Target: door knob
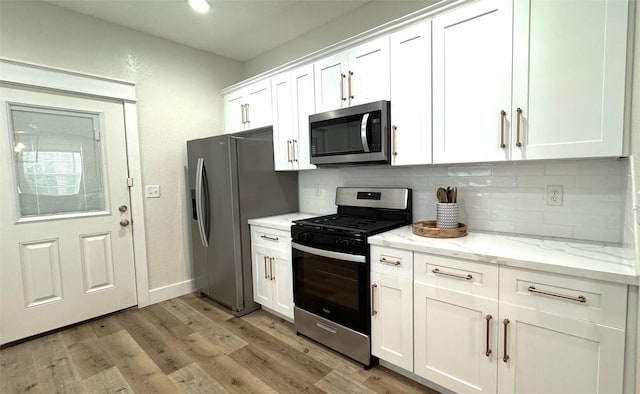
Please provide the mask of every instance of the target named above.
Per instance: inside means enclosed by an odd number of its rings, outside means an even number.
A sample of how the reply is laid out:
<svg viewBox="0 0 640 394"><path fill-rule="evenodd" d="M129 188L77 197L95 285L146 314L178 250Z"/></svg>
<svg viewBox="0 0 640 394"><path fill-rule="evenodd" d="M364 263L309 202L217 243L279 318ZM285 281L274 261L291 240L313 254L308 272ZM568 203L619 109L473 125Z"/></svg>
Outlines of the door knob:
<svg viewBox="0 0 640 394"><path fill-rule="evenodd" d="M124 227L128 226L130 223L131 222L127 219L126 218L122 218L120 221L120 225Z"/></svg>
<svg viewBox="0 0 640 394"><path fill-rule="evenodd" d="M118 207L119 211L123 213L127 211L128 207L126 205L122 205Z"/></svg>

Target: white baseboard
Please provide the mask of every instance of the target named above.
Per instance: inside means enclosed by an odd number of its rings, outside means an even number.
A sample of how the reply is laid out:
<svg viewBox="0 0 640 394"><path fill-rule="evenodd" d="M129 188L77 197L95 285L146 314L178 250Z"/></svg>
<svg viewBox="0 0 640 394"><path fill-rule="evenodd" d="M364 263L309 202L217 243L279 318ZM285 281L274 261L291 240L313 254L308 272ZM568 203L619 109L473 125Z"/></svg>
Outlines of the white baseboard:
<svg viewBox="0 0 640 394"><path fill-rule="evenodd" d="M164 301L170 299L182 296L196 291L194 278L186 281L176 283L161 287L149 290L149 303L153 304Z"/></svg>

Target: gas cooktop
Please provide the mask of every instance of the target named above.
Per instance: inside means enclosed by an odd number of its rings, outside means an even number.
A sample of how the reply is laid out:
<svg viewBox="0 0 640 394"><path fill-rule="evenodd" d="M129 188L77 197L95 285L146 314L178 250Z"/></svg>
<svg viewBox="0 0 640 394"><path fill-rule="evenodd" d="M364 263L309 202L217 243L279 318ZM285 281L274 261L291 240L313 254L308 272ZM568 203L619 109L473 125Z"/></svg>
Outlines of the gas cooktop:
<svg viewBox="0 0 640 394"><path fill-rule="evenodd" d="M306 227L318 229L336 230L346 232L363 233L367 235L372 235L407 224L405 220L401 220L367 216L361 216L342 214L333 214L294 221L296 224Z"/></svg>

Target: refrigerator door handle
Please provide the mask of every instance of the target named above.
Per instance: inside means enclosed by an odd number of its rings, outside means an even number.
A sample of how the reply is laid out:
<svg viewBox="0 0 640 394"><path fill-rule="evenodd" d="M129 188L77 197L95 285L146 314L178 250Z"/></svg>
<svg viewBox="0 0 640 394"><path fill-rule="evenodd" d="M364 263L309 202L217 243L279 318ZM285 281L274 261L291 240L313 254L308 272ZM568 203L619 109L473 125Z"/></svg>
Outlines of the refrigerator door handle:
<svg viewBox="0 0 640 394"><path fill-rule="evenodd" d="M204 217L203 200L204 171L204 159L199 157L197 161L196 178L196 207L198 228L202 244L204 247L208 247L208 242L205 229Z"/></svg>

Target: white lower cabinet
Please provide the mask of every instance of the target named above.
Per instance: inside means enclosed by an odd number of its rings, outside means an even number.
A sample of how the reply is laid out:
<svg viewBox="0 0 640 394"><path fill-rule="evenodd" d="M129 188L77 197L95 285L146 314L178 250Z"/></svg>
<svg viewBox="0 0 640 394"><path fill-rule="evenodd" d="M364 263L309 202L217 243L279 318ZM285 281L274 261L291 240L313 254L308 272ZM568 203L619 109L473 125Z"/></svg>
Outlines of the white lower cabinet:
<svg viewBox="0 0 640 394"><path fill-rule="evenodd" d="M415 373L422 377L458 393L495 393L497 385L497 346L498 334L497 330L498 306L497 295L498 267L486 264L480 264L419 253L414 253L414 271Z"/></svg>
<svg viewBox="0 0 640 394"><path fill-rule="evenodd" d="M627 286L623 285L578 278L501 267L500 276L500 297L498 383L499 393L538 393L561 394L574 393L587 394L622 393L624 364Z"/></svg>
<svg viewBox="0 0 640 394"><path fill-rule="evenodd" d="M627 299L627 285L509 267L373 245L371 249L373 296L372 337L372 352L382 359L457 393L538 394L571 393L588 394L622 393L623 385ZM412 300L406 294L412 290L402 279L401 269L390 270L379 262L383 257L391 263L406 266L405 262L413 262ZM413 327L413 364L408 362L411 351L406 348L408 341L397 339L409 332L408 325ZM412 304L414 313L408 314L405 309Z"/></svg>
<svg viewBox="0 0 640 394"><path fill-rule="evenodd" d="M290 232L251 225L251 232L252 237L251 246L252 251L253 285L254 301L288 318L293 321L293 287L292 266Z"/></svg>
<svg viewBox="0 0 640 394"><path fill-rule="evenodd" d="M413 368L413 273L413 255L411 251L371 246L371 258L372 334L372 351L373 355L408 370Z"/></svg>

